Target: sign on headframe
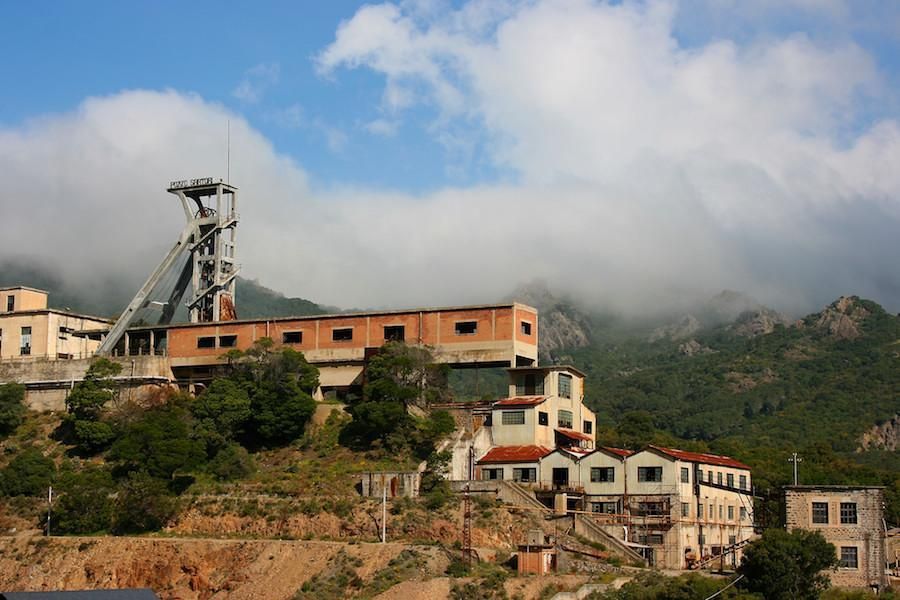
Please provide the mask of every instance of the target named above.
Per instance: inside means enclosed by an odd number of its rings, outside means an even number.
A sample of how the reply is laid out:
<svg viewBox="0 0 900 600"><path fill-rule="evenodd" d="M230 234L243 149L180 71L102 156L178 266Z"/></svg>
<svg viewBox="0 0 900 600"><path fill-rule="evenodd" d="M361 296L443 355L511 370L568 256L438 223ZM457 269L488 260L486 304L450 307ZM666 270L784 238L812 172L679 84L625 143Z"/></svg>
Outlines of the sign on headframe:
<svg viewBox="0 0 900 600"><path fill-rule="evenodd" d="M205 185L212 185L215 183L213 177L209 177L205 178L198 178L187 180L182 180L172 181L169 186L168 190L181 189Z"/></svg>

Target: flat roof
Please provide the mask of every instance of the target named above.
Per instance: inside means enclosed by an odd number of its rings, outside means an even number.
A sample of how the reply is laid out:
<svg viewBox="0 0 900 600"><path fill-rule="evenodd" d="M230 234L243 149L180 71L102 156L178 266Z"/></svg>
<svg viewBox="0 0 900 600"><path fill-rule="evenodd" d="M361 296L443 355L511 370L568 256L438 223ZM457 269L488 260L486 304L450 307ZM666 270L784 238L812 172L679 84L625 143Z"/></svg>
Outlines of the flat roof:
<svg viewBox="0 0 900 600"><path fill-rule="evenodd" d="M161 325L129 327L128 331L168 329L199 327L214 325L223 326L271 322L304 321L313 321L321 319L332 319L400 315L414 313L426 313L464 311L509 308L522 308L537 313L537 309L521 303L507 303L460 306L433 307L387 310L338 313L330 313L315 315L277 317L262 317L250 319L241 319L230 321L217 321L197 323L177 323Z"/></svg>
<svg viewBox="0 0 900 600"><path fill-rule="evenodd" d="M37 309L17 311L7 312L0 312L0 318L7 317L13 317L46 314L53 313L72 317L90 320L112 324L114 321L106 318L58 309L48 308L44 309ZM103 332L107 330L104 329L97 329L89 331Z"/></svg>
<svg viewBox="0 0 900 600"><path fill-rule="evenodd" d="M577 368L571 365L550 365L546 366L533 366L513 367L505 369L509 372L545 371L571 371L585 378L587 377L586 374Z"/></svg>
<svg viewBox="0 0 900 600"><path fill-rule="evenodd" d="M48 291L30 287L26 286L11 286L9 287L0 287L0 292L6 291L21 290L25 290L44 294L49 295Z"/></svg>

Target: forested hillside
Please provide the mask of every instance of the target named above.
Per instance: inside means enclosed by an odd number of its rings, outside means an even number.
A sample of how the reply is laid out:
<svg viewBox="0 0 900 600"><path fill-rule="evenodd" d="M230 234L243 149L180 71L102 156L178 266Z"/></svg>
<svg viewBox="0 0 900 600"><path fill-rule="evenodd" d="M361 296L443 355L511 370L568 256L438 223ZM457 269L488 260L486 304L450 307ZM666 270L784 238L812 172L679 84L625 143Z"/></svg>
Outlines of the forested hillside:
<svg viewBox="0 0 900 600"><path fill-rule="evenodd" d="M688 340L664 338L650 342L645 336L619 337L614 341L597 341L568 353L573 363L587 372L587 401L598 413L602 436L607 442L634 445L664 436L684 445L694 444L744 460L755 468L755 481L761 493L777 494L777 487L789 483L791 451L802 455L801 483L862 483L888 486L889 516L894 523L900 521L900 465L892 440L873 435L865 451L861 446L862 434L900 414L900 317L886 313L877 303L855 298L844 298L792 325L775 324L770 333L749 336L733 323L693 331Z"/></svg>

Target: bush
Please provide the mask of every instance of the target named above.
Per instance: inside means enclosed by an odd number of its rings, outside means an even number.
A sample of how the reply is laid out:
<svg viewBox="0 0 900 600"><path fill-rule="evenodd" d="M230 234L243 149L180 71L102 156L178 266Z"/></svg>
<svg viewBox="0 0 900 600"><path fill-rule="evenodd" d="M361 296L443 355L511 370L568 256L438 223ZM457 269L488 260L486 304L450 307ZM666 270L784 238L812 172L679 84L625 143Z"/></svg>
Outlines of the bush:
<svg viewBox="0 0 900 600"><path fill-rule="evenodd" d="M830 580L823 571L836 566L837 562L835 547L824 539L821 533L803 530L788 531L773 528L765 531L761 537L746 547L739 572L746 577L740 584L750 591L764 594L767 599L776 600L817 599L830 586Z"/></svg>
<svg viewBox="0 0 900 600"><path fill-rule="evenodd" d="M6 496L26 496L39 497L47 494L48 488L52 482L56 471L54 462L35 448L29 448L18 454L0 473L0 490Z"/></svg>
<svg viewBox="0 0 900 600"><path fill-rule="evenodd" d="M190 403L190 410L195 419L198 434L205 439L209 450L214 454L228 442L233 440L243 433L244 429L252 414L250 398L246 390L233 380L224 378L217 378L211 384L208 389Z"/></svg>
<svg viewBox="0 0 900 600"><path fill-rule="evenodd" d="M8 435L14 431L22 422L26 410L24 402L25 388L23 385L15 383L0 385L0 437Z"/></svg>
<svg viewBox="0 0 900 600"><path fill-rule="evenodd" d="M209 463L207 467L208 471L218 479L222 481L230 481L245 478L250 475L255 471L255 465L252 458L247 451L242 446L232 443L222 448Z"/></svg>
<svg viewBox="0 0 900 600"><path fill-rule="evenodd" d="M113 531L117 534L139 533L159 530L174 514L177 506L175 498L169 493L166 483L152 477L145 472L132 472L122 484L114 506Z"/></svg>
<svg viewBox="0 0 900 600"><path fill-rule="evenodd" d="M52 530L57 533L80 534L91 534L110 530L113 512L112 493L116 490L110 472L100 469L88 469L64 478L60 485L61 494L53 506Z"/></svg>

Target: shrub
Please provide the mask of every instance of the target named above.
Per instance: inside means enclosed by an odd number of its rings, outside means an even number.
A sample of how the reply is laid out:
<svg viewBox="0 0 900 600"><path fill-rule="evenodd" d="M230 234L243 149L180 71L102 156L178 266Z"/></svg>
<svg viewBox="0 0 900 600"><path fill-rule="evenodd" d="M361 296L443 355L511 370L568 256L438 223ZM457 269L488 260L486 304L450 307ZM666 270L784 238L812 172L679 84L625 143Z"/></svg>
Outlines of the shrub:
<svg viewBox="0 0 900 600"><path fill-rule="evenodd" d="M207 467L208 471L218 479L222 481L230 481L245 478L250 475L255 471L255 465L253 460L247 451L240 445L232 443L221 448L215 456L209 463Z"/></svg>
<svg viewBox="0 0 900 600"><path fill-rule="evenodd" d="M13 432L22 422L26 410L24 402L25 388L23 385L15 383L0 385L0 436L5 436Z"/></svg>
<svg viewBox="0 0 900 600"><path fill-rule="evenodd" d="M54 463L50 458L46 457L38 450L34 448L29 448L18 454L0 473L0 490L6 496L26 496L39 497L47 493L56 471Z"/></svg>
<svg viewBox="0 0 900 600"><path fill-rule="evenodd" d="M88 469L79 473L70 475L61 482L60 489L61 494L53 507L52 527L54 532L74 534L91 534L109 530L111 525L113 510L112 494L116 488L109 472L101 469Z"/></svg>
<svg viewBox="0 0 900 600"><path fill-rule="evenodd" d="M172 517L176 509L176 500L170 494L165 482L155 479L145 472L132 472L122 484L114 506L113 531L118 534L139 533L158 530Z"/></svg>

